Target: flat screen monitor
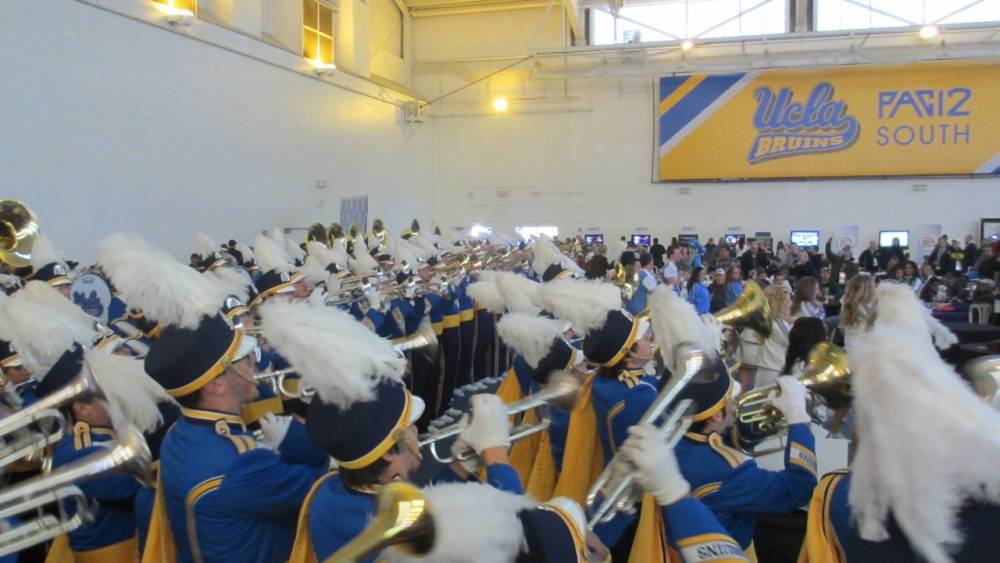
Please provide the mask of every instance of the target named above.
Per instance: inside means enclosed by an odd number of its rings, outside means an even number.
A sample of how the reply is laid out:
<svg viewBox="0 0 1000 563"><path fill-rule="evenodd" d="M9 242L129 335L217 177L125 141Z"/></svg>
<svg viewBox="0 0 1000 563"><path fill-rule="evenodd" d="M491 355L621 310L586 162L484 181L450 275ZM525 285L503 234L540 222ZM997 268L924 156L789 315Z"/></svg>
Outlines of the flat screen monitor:
<svg viewBox="0 0 1000 563"><path fill-rule="evenodd" d="M697 245L699 239L697 234L686 233L678 235L678 241L681 245L690 247L692 244Z"/></svg>
<svg viewBox="0 0 1000 563"><path fill-rule="evenodd" d="M745 234L732 233L724 235L724 241L727 246L734 246L739 247L744 246L745 240Z"/></svg>
<svg viewBox="0 0 1000 563"><path fill-rule="evenodd" d="M650 246L651 240L651 235L645 234L633 234L631 237L633 244L637 246Z"/></svg>
<svg viewBox="0 0 1000 563"><path fill-rule="evenodd" d="M819 230L792 230L790 234L790 242L800 247L818 248L819 244L820 234Z"/></svg>
<svg viewBox="0 0 1000 563"><path fill-rule="evenodd" d="M879 230L879 247L891 247L894 238L898 238L900 246L904 248L908 248L908 244L909 230Z"/></svg>
<svg viewBox="0 0 1000 563"><path fill-rule="evenodd" d="M601 233L592 233L590 234L585 234L584 237L585 243L588 245L599 245L604 244L604 235Z"/></svg>

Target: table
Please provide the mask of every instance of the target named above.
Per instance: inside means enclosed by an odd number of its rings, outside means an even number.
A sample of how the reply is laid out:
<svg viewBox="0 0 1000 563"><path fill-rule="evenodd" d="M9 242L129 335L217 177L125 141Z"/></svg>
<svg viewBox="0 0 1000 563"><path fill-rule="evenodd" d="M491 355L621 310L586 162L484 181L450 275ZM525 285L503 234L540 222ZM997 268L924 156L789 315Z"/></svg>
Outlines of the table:
<svg viewBox="0 0 1000 563"><path fill-rule="evenodd" d="M943 324L957 336L960 344L977 343L982 343L989 342L1000 339L1000 327L993 325L974 324L966 322L943 322Z"/></svg>
<svg viewBox="0 0 1000 563"><path fill-rule="evenodd" d="M987 343L972 343L960 344L955 354L956 360L956 366L960 367L969 361L982 356L1000 354L1000 341Z"/></svg>

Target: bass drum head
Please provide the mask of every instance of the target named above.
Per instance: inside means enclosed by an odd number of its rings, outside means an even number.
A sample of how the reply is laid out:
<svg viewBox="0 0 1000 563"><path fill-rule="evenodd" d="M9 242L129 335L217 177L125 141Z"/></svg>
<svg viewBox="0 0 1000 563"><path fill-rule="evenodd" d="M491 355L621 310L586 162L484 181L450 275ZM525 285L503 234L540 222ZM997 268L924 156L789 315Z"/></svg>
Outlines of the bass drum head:
<svg viewBox="0 0 1000 563"><path fill-rule="evenodd" d="M91 272L80 274L71 285L71 301L99 321L106 324L108 320L108 310L112 300L112 294L109 283L101 275Z"/></svg>

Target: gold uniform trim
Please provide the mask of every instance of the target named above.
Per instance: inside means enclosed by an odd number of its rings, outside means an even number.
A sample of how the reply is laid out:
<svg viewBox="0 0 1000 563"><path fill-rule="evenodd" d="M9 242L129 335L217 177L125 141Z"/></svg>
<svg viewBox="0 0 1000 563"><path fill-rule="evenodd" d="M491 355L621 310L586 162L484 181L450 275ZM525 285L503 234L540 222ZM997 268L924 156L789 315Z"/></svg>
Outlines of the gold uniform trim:
<svg viewBox="0 0 1000 563"><path fill-rule="evenodd" d="M195 486L188 494L186 498L186 523L189 543L192 555L196 562L203 563L197 536L195 512L195 503L206 494L218 488L222 484L223 476L218 476L206 480Z"/></svg>
<svg viewBox="0 0 1000 563"><path fill-rule="evenodd" d="M234 330L231 342L221 358L214 363L206 372L194 380L180 387L172 389L167 389L168 394L174 397L180 397L188 395L198 390L207 384L213 379L223 373L237 351L242 340L242 330Z"/></svg>
<svg viewBox="0 0 1000 563"><path fill-rule="evenodd" d="M710 407L694 415L691 419L695 422L706 420L718 412L723 409L732 392L733 382L732 378L730 377L727 389L722 398Z"/></svg>
<svg viewBox="0 0 1000 563"><path fill-rule="evenodd" d="M641 322L641 316L635 316L632 320L632 325L630 333L625 342L615 355L607 362L603 364L606 367L610 367L618 364L630 349L637 339L637 335Z"/></svg>
<svg viewBox="0 0 1000 563"><path fill-rule="evenodd" d="M352 469L358 469L370 465L383 456L396 442L398 437L410 424L410 414L412 406L412 399L409 391L405 391L405 403L400 416L396 422L392 430L382 441L366 454L357 459L344 461L338 459L338 465L345 468Z"/></svg>
<svg viewBox="0 0 1000 563"><path fill-rule="evenodd" d="M722 438L717 434L712 434L708 439L709 446L725 460L732 468L736 468L743 463L742 454L722 443Z"/></svg>
<svg viewBox="0 0 1000 563"><path fill-rule="evenodd" d="M704 485L694 490L690 495L694 498L699 499L716 492L720 490L722 483L720 482L712 482Z"/></svg>
<svg viewBox="0 0 1000 563"><path fill-rule="evenodd" d="M224 413L199 409L181 408L181 414L186 417L198 420L213 422L217 421L221 421L232 424L239 425L244 431L246 427L243 420L240 416Z"/></svg>
<svg viewBox="0 0 1000 563"><path fill-rule="evenodd" d="M609 444L611 445L612 453L616 452L617 448L614 438L613 425L614 418L625 408L625 401L623 400L613 406L609 411L606 420L606 430L609 440Z"/></svg>

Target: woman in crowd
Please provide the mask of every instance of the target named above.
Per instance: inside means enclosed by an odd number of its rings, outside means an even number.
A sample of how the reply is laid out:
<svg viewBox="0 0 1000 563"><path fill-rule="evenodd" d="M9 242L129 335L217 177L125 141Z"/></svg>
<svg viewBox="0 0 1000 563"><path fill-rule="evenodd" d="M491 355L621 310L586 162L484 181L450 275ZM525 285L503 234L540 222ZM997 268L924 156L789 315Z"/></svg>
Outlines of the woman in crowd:
<svg viewBox="0 0 1000 563"><path fill-rule="evenodd" d="M819 285L817 279L811 276L807 276L798 279L796 283L794 297L792 305L792 316L797 318L800 317L812 317L820 320L825 318L825 309L823 304L819 299Z"/></svg>
<svg viewBox="0 0 1000 563"><path fill-rule="evenodd" d="M686 286L687 292L687 299L695 308L699 315L710 313L711 307L711 296L708 289L705 284L706 275L702 267L696 267L691 273Z"/></svg>
<svg viewBox="0 0 1000 563"><path fill-rule="evenodd" d="M850 350L857 338L867 330L874 307L875 284L872 275L862 274L852 278L848 282L842 303L839 319L840 323L838 329L839 337L834 339L835 343L843 346L846 350Z"/></svg>
<svg viewBox="0 0 1000 563"><path fill-rule="evenodd" d="M720 268L715 270L712 283L709 288L711 298L710 305L710 312L714 313L722 309L726 306L726 271Z"/></svg>
<svg viewBox="0 0 1000 563"><path fill-rule="evenodd" d="M725 304L728 306L737 300L743 291L742 271L738 264L731 265L726 272L726 281Z"/></svg>
<svg viewBox="0 0 1000 563"><path fill-rule="evenodd" d="M610 265L606 255L607 253L607 247L603 244L596 246L596 251L587 266L585 274L587 279L603 279L610 268Z"/></svg>
<svg viewBox="0 0 1000 563"><path fill-rule="evenodd" d="M917 264L911 260L905 263L902 268L903 274L903 283L909 285L914 292L919 294L920 289L923 284L919 274L919 270Z"/></svg>
<svg viewBox="0 0 1000 563"><path fill-rule="evenodd" d="M784 264L787 256L787 252L783 241L778 241L777 244L774 256L779 262L779 263Z"/></svg>
<svg viewBox="0 0 1000 563"><path fill-rule="evenodd" d="M780 375L791 375L796 376L802 373L809 355L814 346L827 339L826 327L821 319L810 317L802 317L795 320L788 334L788 346L786 352L784 364Z"/></svg>
<svg viewBox="0 0 1000 563"><path fill-rule="evenodd" d="M771 333L768 338L764 339L753 333L760 342L757 352L757 369L753 387L760 387L772 384L782 372L786 358L786 354L789 344L789 333L792 327L792 318L791 314L792 302L791 295L784 286L773 285L764 290L764 295L768 303L771 314Z"/></svg>

